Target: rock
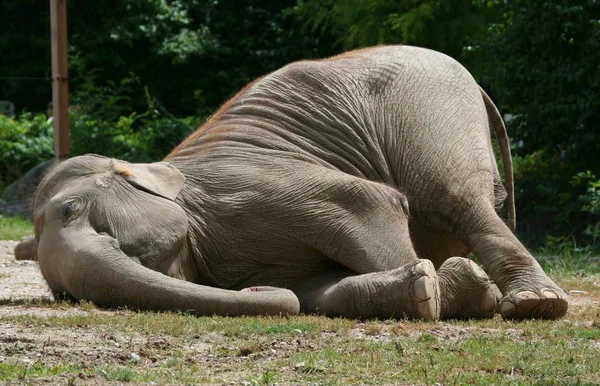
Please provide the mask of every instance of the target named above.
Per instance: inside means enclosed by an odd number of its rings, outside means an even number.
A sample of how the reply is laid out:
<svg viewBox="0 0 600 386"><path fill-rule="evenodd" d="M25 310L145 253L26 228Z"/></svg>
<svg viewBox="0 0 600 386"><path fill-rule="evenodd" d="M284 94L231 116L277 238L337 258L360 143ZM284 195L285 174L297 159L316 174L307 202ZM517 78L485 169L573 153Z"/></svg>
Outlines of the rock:
<svg viewBox="0 0 600 386"><path fill-rule="evenodd" d="M581 290L571 290L570 289L569 294L578 295L587 295L588 293L588 292Z"/></svg>
<svg viewBox="0 0 600 386"><path fill-rule="evenodd" d="M15 216L30 217L30 213L31 205L30 201L33 194L39 183L45 175L55 163L55 160L49 160L37 165L26 173L18 180L14 182L5 189L0 197L0 214Z"/></svg>
<svg viewBox="0 0 600 386"><path fill-rule="evenodd" d="M13 216L20 216L24 218L31 218L31 203L29 199L24 200L14 201L12 202L0 203L0 215Z"/></svg>
<svg viewBox="0 0 600 386"><path fill-rule="evenodd" d="M19 179L11 184L5 189L0 197L3 200L7 202L24 200L30 197L41 180L54 164L56 160L48 160L37 165L27 172Z"/></svg>

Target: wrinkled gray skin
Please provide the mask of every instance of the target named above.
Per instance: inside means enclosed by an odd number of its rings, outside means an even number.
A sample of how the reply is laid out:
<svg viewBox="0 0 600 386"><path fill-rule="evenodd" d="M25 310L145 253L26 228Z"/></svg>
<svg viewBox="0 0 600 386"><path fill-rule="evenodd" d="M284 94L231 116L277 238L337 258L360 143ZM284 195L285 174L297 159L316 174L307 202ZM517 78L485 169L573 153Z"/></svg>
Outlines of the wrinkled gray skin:
<svg viewBox="0 0 600 386"><path fill-rule="evenodd" d="M491 317L496 309L504 318L557 318L564 315L568 307L564 292L551 281L494 210L506 197L492 152L490 130L498 135L508 176L509 210L514 220L510 155L503 122L492 103L462 66L447 56L428 50L406 46L363 49L326 60L295 62L247 86L159 164L131 164L94 155L73 158L60 164L43 180L35 196L34 217L40 267L52 291L79 299L87 299L103 306L163 310L181 310L201 314L293 314L301 311L360 318L409 316L414 318ZM464 257L470 250L482 261L486 273Z"/></svg>
<svg viewBox="0 0 600 386"><path fill-rule="evenodd" d="M37 260L37 247L34 236L24 236L15 248L14 253L16 260Z"/></svg>

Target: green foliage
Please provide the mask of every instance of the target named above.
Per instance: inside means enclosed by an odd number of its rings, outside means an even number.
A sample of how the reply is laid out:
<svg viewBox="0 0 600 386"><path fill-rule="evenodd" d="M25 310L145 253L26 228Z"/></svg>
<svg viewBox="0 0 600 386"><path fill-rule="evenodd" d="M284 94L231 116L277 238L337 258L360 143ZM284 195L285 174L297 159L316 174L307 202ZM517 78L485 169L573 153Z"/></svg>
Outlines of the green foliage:
<svg viewBox="0 0 600 386"><path fill-rule="evenodd" d="M180 142L197 127L199 120L193 117L187 118L162 117L153 119L146 116L133 113L126 116L119 116L116 121L106 121L97 116L84 113L71 113L71 139L73 156L94 153L126 160L132 162L151 162L161 160Z"/></svg>
<svg viewBox="0 0 600 386"><path fill-rule="evenodd" d="M99 87L110 81L117 83L134 73L149 90L175 116L185 116L195 113L199 109L197 95L201 94L201 114L205 115L217 107L236 91L250 81L287 63L302 58L327 56L337 51L326 37L300 33L302 25L296 18L283 15L282 11L294 5L294 0L270 2L262 0L243 0L234 2L205 0L184 1L178 0L119 1L100 0L96 1L67 1L70 72L70 91L77 93L88 74L93 73ZM0 23L2 30L0 37L0 76L49 78L50 65L48 60L38 60L50 56L49 2L28 0L18 1L0 1ZM0 98L14 101L18 110L25 108L35 111L43 110L51 99L50 81L0 80ZM141 113L144 109L144 91L137 89L129 102L131 110Z"/></svg>
<svg viewBox="0 0 600 386"><path fill-rule="evenodd" d="M98 369L99 373L103 375L107 381L120 382L131 382L139 378L139 374L131 369L126 367L116 367L114 368Z"/></svg>
<svg viewBox="0 0 600 386"><path fill-rule="evenodd" d="M51 158L53 153L52 126L48 121L44 114L35 114L26 113L17 118L13 118L0 115L0 169L2 172L0 175L0 191L23 174L25 172L39 163Z"/></svg>
<svg viewBox="0 0 600 386"><path fill-rule="evenodd" d="M159 160L202 120L185 116L205 117L245 84L295 59L331 56L343 50L377 44L411 44L439 50L461 61L487 90L503 112L515 116L508 126L512 142L522 144L514 149L519 237L535 248L551 238L596 244L600 239L597 178L600 165L595 159L600 150L599 116L600 106L600 4L597 0L515 1L483 0L287 0L272 2L260 0L221 1L205 0L120 0L68 1L70 83L73 155L91 152L137 161ZM0 2L0 99L14 101L18 110L43 111L50 100L49 62L38 58L49 58L49 2L29 0L8 0ZM49 157L49 127L36 129L45 118L40 115L36 124L26 115L11 121L0 119L0 171L0 189L36 163Z"/></svg>
<svg viewBox="0 0 600 386"><path fill-rule="evenodd" d="M556 152L563 151L569 164L591 169L596 174L600 169L600 164L594 159L600 148L600 140L597 123L600 116L600 72L597 67L600 60L600 2L592 0L561 0L549 2L522 0L503 3L504 21L491 27L491 34L483 46L493 53L498 64L491 76L494 90L505 110L517 115L511 126L511 135L524 143L524 151L529 153L537 149L545 149Z"/></svg>
<svg viewBox="0 0 600 386"><path fill-rule="evenodd" d="M493 95L503 112L514 114L507 127L514 142L522 145L514 149L517 210L519 219L518 232L531 246L539 246L545 243L548 235L567 240L574 238L581 244L598 242L598 222L600 218L596 201L595 175L600 175L600 164L596 160L600 147L600 134L597 123L600 118L600 72L597 65L600 61L600 2L588 0L562 0L550 2L519 0L498 4L502 12L502 20L490 26L490 34L481 44L481 49L490 52L497 64L491 67L486 79L491 85Z"/></svg>
<svg viewBox="0 0 600 386"><path fill-rule="evenodd" d="M585 193L579 195L578 200L581 205L582 210L592 215L593 215L593 220L588 223L583 233L592 239L592 242L595 246L600 240L600 180L592 173L589 170L585 172L581 172L574 176L572 182L574 186L579 186L583 185L586 188Z"/></svg>
<svg viewBox="0 0 600 386"><path fill-rule="evenodd" d="M81 366L67 364L63 364L46 366L37 362L25 366L21 363L15 361L9 362L4 362L0 364L0 381L18 380L19 383L24 382L29 379L37 379L45 377L49 377L72 372L72 373L82 370Z"/></svg>
<svg viewBox="0 0 600 386"><path fill-rule="evenodd" d="M0 5L0 100L8 100L14 102L17 110L26 108L30 111L43 111L51 99L50 66L50 25L48 1L28 0L1 0Z"/></svg>
<svg viewBox="0 0 600 386"><path fill-rule="evenodd" d="M578 173L573 179L573 185L580 185L584 184L586 187L586 194L579 197L583 204L583 209L588 212L596 214L600 214L600 180L592 173L588 170L589 171Z"/></svg>
<svg viewBox="0 0 600 386"><path fill-rule="evenodd" d="M579 246L575 239L564 236L555 236L548 235L543 246L536 251L537 259L546 272L553 272L560 271L564 272L593 273L600 273L600 257L594 256L592 248L588 245Z"/></svg>
<svg viewBox="0 0 600 386"><path fill-rule="evenodd" d="M133 162L148 162L157 161L163 158L201 123L201 117L178 118L171 115L155 100L151 97L146 88L146 111L139 113L132 111L129 104L134 86L145 90L135 78L126 78L120 82L108 82L100 88L91 80L73 99L74 103L70 113L70 137L71 155L75 156L90 153L94 153L127 160ZM0 176L0 191L38 164L53 157L53 131L51 121L43 114L22 113L17 119L0 115L0 169L4 171Z"/></svg>
<svg viewBox="0 0 600 386"><path fill-rule="evenodd" d="M577 172L575 168L557 152L551 152L547 150L539 150L532 153L523 155L515 155L513 159L516 184L515 193L518 217L517 231L522 239L530 246L537 247L544 245L550 246L548 240L555 239L565 240L565 247L570 247L570 240L575 239L578 243L587 244L598 247L598 223L600 219L600 212L598 208L598 182L592 172Z"/></svg>
<svg viewBox="0 0 600 386"><path fill-rule="evenodd" d="M407 44L431 48L448 54L463 61L472 62L470 67L477 67L475 57L467 54L475 48L468 45L476 39L485 36L488 24L498 16L490 2L467 0L450 1L430 0L421 1L407 0L396 1L392 0L299 0L297 5L289 12L305 21L306 26L315 31L334 36L346 48L352 48L383 44Z"/></svg>
<svg viewBox="0 0 600 386"><path fill-rule="evenodd" d="M118 158L134 162L150 162L160 160L199 125L200 117L177 118L171 115L150 93L147 88L142 86L139 79L132 75L117 82L109 81L100 86L93 75L89 75L82 80L82 85L73 98L75 106L72 110L70 116L71 129L70 136L73 156L92 153ZM131 110L131 100L136 93L136 89L143 90L146 109L141 113Z"/></svg>
<svg viewBox="0 0 600 386"><path fill-rule="evenodd" d="M6 216L0 215L0 240L19 240L23 237L33 234L33 224L28 220L18 217Z"/></svg>
<svg viewBox="0 0 600 386"><path fill-rule="evenodd" d="M104 0L92 2L69 2L69 13L78 15L69 19L71 55L80 62L73 69L73 89L76 93L81 85L79 81L93 71L99 86L108 80L117 81L130 77L133 72L155 97L175 116L185 116L198 112L204 115L215 109L237 90L252 80L296 59L322 55L318 52L330 53L327 42L300 35L299 23L282 15L282 10L293 5L291 0L272 2L249 0L233 2L205 0L185 1L154 0L143 2L128 0L115 2ZM141 113L144 109L144 91L134 92L129 103L132 110Z"/></svg>

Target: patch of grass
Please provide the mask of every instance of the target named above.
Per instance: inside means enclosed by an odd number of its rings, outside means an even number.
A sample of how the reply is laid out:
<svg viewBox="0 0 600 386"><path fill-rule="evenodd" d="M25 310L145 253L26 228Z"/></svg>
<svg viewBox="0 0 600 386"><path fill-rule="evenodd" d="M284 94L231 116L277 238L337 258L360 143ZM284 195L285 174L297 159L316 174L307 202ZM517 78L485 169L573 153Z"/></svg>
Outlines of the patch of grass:
<svg viewBox="0 0 600 386"><path fill-rule="evenodd" d="M600 273L590 274L579 271L575 273L560 270L562 271L553 271L550 276L555 282L575 299L576 299L582 295L584 296L591 295L596 297L600 297Z"/></svg>
<svg viewBox="0 0 600 386"><path fill-rule="evenodd" d="M143 381L137 372L127 367L109 367L97 370L97 373L101 374L106 380L111 381L122 382Z"/></svg>
<svg viewBox="0 0 600 386"><path fill-rule="evenodd" d="M600 274L586 269L571 271L572 265L563 264L550 270L550 275L569 295L571 303L567 317L557 321L504 321L498 316L489 320L419 322L402 320L362 321L308 315L289 317L197 317L183 313L134 312L130 310L102 310L87 302L74 303L45 300L0 300L0 306L24 311L0 315L0 322L5 328L0 336L0 358L5 358L0 368L0 381L25 383L42 379L47 383L62 383L66 380L81 378L98 383L227 384L269 385L274 383L339 385L352 384L544 384L548 385L595 384L600 377L600 364L597 359L600 351ZM55 311L37 315L27 308L43 308Z"/></svg>
<svg viewBox="0 0 600 386"><path fill-rule="evenodd" d="M575 241L562 241L564 242L550 243L544 247L539 249L535 254L537 259L546 272L564 271L571 272L600 273L600 257L589 247L581 247L576 245Z"/></svg>
<svg viewBox="0 0 600 386"><path fill-rule="evenodd" d="M47 366L37 363L9 362L0 363L0 382L20 380L21 381L28 379L47 377L81 371L80 367L67 364L61 364L53 366Z"/></svg>
<svg viewBox="0 0 600 386"><path fill-rule="evenodd" d="M474 332L468 336L455 338L433 339L431 335L425 334L429 338L400 338L401 345L395 342L373 342L361 340L328 341L325 348L309 352L300 352L292 357L292 361L312 364L301 368L314 368L316 363L321 370L317 372L304 371L288 380L292 383L303 381L318 382L325 378L339 384L365 383L370 384L384 383L455 384L525 384L543 382L550 384L584 382L594 382L600 370L596 362L597 349L590 344L570 345L564 341L543 339L535 334L527 339L518 339L504 334L490 335L486 332Z"/></svg>
<svg viewBox="0 0 600 386"><path fill-rule="evenodd" d="M164 334L175 337L179 337L206 333L218 333L228 337L239 339L247 339L252 336L263 335L282 335L299 336L319 332L323 329L330 331L339 331L346 330L352 325L353 321L342 319L331 319L314 316L304 316L292 318L262 317L197 317L183 314L166 312L162 313L144 312L137 312L125 310L110 312L93 312L96 308L79 308L90 313L65 316L38 316L30 314L23 314L3 317L2 320L10 321L31 326L49 326L65 328L73 325L89 327L108 325L118 330L130 332L142 332L152 334ZM48 300L28 303L30 307L48 305L53 308L69 307L70 303L62 302L54 302Z"/></svg>
<svg viewBox="0 0 600 386"><path fill-rule="evenodd" d="M272 385L276 383L278 376L278 372L275 370L266 370L266 371L261 374L261 375L257 377L251 376L248 378L247 383L250 385Z"/></svg>
<svg viewBox="0 0 600 386"><path fill-rule="evenodd" d="M222 317L193 318L187 315L172 313L134 313L130 311L105 312L92 309L87 315L62 317L2 316L2 322L17 325L33 334L48 333L58 342L61 334L76 331L80 345L88 341L89 350L104 353L100 363L95 366L61 366L28 369L22 365L4 371L4 380L21 380L58 375L69 378L82 372L109 382L154 382L160 384L245 382L251 385L315 383L324 384L430 384L555 384L594 383L600 376L600 366L597 362L600 339L599 326L568 316L565 320L510 322L497 318L481 321L413 322L392 320L363 322L312 316L300 316L287 318L261 317L226 318ZM7 348L18 343L19 338L2 341ZM40 347L30 338L22 341L30 347Z"/></svg>
<svg viewBox="0 0 600 386"><path fill-rule="evenodd" d="M318 328L318 324L314 323L294 323L283 321L283 324L280 319L274 320L270 323L265 323L262 319L256 319L249 321L249 323L241 325L237 324L232 325L228 329L227 333L237 336L242 336L246 337L253 334L263 335L274 334L294 334L292 333L301 334L307 332L315 332Z"/></svg>
<svg viewBox="0 0 600 386"><path fill-rule="evenodd" d="M24 219L20 217L12 217L0 215L0 240L20 240L22 237L33 234L33 224L28 220Z"/></svg>

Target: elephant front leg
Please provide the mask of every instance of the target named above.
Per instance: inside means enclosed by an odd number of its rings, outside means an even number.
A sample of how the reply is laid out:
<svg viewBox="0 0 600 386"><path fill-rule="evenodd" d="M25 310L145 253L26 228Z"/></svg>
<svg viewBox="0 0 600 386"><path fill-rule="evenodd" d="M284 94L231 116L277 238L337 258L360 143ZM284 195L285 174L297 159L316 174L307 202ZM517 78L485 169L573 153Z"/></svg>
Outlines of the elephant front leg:
<svg viewBox="0 0 600 386"><path fill-rule="evenodd" d="M432 263L428 260L414 260L397 269L358 275L347 269L342 269L326 272L318 276L308 279L293 289L300 300L302 311L311 313L315 312L331 316L336 316L365 319L376 318L383 319L405 317L426 320L437 320L440 315L440 293L438 276Z"/></svg>
<svg viewBox="0 0 600 386"><path fill-rule="evenodd" d="M565 292L552 281L544 272L539 264L517 239L503 222L494 214L493 223L486 225L483 229L469 237L474 252L483 263L489 275L498 286L504 296L498 306L498 312L506 319L520 319L531 318L556 319L564 316L568 308L568 304Z"/></svg>

